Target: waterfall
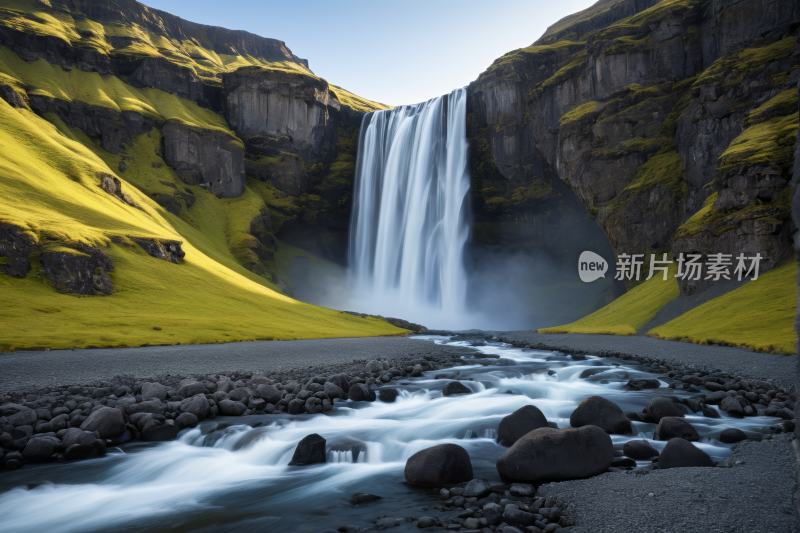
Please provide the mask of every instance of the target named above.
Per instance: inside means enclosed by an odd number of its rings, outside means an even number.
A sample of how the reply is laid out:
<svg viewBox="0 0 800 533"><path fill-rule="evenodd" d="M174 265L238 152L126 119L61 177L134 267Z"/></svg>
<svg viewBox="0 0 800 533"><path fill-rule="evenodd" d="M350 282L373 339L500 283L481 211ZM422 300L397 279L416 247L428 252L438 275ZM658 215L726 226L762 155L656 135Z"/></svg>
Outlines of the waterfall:
<svg viewBox="0 0 800 533"><path fill-rule="evenodd" d="M449 94L419 104L366 114L362 121L356 167L350 239L350 270L352 287L370 311L417 321L422 316L438 322L464 314L466 277L463 261L464 248L469 234L469 174L467 168L466 114L466 89L457 89Z"/></svg>

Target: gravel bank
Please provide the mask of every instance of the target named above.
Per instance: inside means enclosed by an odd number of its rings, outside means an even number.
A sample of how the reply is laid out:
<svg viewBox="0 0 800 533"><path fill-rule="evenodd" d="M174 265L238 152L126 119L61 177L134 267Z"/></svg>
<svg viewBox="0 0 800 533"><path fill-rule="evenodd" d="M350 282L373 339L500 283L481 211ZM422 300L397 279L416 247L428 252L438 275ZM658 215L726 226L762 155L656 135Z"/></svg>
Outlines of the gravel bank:
<svg viewBox="0 0 800 533"><path fill-rule="evenodd" d="M740 348L698 345L639 336L590 335L576 334L543 334L532 331L518 331L500 334L501 340L522 347L530 344L533 348L606 356L630 355L635 357L655 359L669 364L692 365L700 369L712 370L716 369L749 378L776 380L788 387L798 382L798 374L796 364L796 356L785 356L773 354L758 353Z"/></svg>
<svg viewBox="0 0 800 533"><path fill-rule="evenodd" d="M629 531L658 533L672 531L709 533L738 531L757 532L786 532L797 531L792 502L795 481L795 459L790 435L780 435L772 439L759 442L743 442L723 464L729 468L681 468L651 471L645 474L620 472L608 473L588 479L542 485L537 494L543 496L555 496L574 503L569 515L577 525L572 528L572 532L616 532Z"/></svg>
<svg viewBox="0 0 800 533"><path fill-rule="evenodd" d="M375 359L386 359L392 362L395 358L416 357L434 357L470 353L466 350L403 337L374 337L287 341L268 341L203 345L160 346L116 349L64 350L0 353L0 397L13 392L31 391L49 387L107 381L116 375L131 375L141 380L155 379L170 374L174 376L263 372L267 374L289 374L298 372L324 375L348 371L355 360L364 362ZM357 367L363 371L363 362Z"/></svg>

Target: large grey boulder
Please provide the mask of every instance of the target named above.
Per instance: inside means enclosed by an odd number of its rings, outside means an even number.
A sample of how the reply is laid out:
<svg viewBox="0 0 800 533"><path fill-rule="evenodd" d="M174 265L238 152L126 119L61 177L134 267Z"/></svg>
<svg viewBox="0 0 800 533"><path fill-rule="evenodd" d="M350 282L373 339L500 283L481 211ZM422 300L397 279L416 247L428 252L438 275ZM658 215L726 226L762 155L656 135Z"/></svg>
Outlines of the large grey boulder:
<svg viewBox="0 0 800 533"><path fill-rule="evenodd" d="M208 391L204 384L196 381L188 383L181 386L178 391L178 395L184 398L188 398L194 396L198 394L206 394Z"/></svg>
<svg viewBox="0 0 800 533"><path fill-rule="evenodd" d="M363 401L372 402L376 400L376 394L367 384L358 383L351 386L348 395L349 399L353 401Z"/></svg>
<svg viewBox="0 0 800 533"><path fill-rule="evenodd" d="M33 409L17 404L8 403L0 406L0 416L4 416L8 419L7 423L15 427L22 426L35 426L37 421L37 414Z"/></svg>
<svg viewBox="0 0 800 533"><path fill-rule="evenodd" d="M592 396L582 401L570 416L570 425L575 428L592 425L598 426L608 433L613 434L628 434L632 432L631 424L621 409L614 403L600 396Z"/></svg>
<svg viewBox="0 0 800 533"><path fill-rule="evenodd" d="M198 394L194 396L186 399L181 402L180 411L183 413L191 413L200 421L204 420L209 415L209 405L207 400L203 394Z"/></svg>
<svg viewBox="0 0 800 533"><path fill-rule="evenodd" d="M28 462L44 461L50 459L53 455L57 453L61 445L61 441L54 437L44 436L39 436L29 440L22 452L24 459Z"/></svg>
<svg viewBox="0 0 800 533"><path fill-rule="evenodd" d="M121 436L125 432L126 428L123 412L118 409L109 407L104 407L94 412L81 424L80 429L86 431L92 432L97 431L101 438L106 439L115 439Z"/></svg>
<svg viewBox="0 0 800 533"><path fill-rule="evenodd" d="M481 479L472 479L464 489L463 498L482 498L488 496L493 490L489 482Z"/></svg>
<svg viewBox="0 0 800 533"><path fill-rule="evenodd" d="M540 428L530 432L519 440L498 459L496 465L499 475L506 481L521 481L537 484L546 482L585 478L605 472L614 460L614 450L610 436L602 429L596 426L586 426L579 428L556 429L550 428Z"/></svg>
<svg viewBox="0 0 800 533"><path fill-rule="evenodd" d="M240 416L244 414L247 408L243 403L237 401L229 400L223 400L218 403L219 413L224 416Z"/></svg>
<svg viewBox="0 0 800 533"><path fill-rule="evenodd" d="M127 409L127 414L131 415L139 413L164 414L168 405L154 399L148 401L129 405Z"/></svg>
<svg viewBox="0 0 800 533"><path fill-rule="evenodd" d="M303 438L298 444L289 465L292 466L303 466L318 463L326 463L326 440L318 434L312 434Z"/></svg>
<svg viewBox="0 0 800 533"><path fill-rule="evenodd" d="M637 460L648 460L659 455L659 452L646 440L640 439L642 440L633 440L626 442L623 446L623 454L628 457Z"/></svg>
<svg viewBox="0 0 800 533"><path fill-rule="evenodd" d="M277 404L281 400L282 396L282 392L272 385L268 384L261 384L256 388L255 395L258 397L264 399L268 403Z"/></svg>
<svg viewBox="0 0 800 533"><path fill-rule="evenodd" d="M142 389L141 396L143 401L149 400L154 398L162 401L166 400L168 396L167 389L163 384L147 382L142 384Z"/></svg>
<svg viewBox="0 0 800 533"><path fill-rule="evenodd" d="M509 447L529 432L544 427L548 427L548 423L544 415L538 408L533 405L526 405L507 416L502 419L498 427L498 442Z"/></svg>
<svg viewBox="0 0 800 533"><path fill-rule="evenodd" d="M469 455L463 447L448 443L438 445L421 450L410 457L407 461L404 472L406 482L412 485L429 486L436 486L448 484L454 484L471 480L473 476L473 470Z"/></svg>
<svg viewBox="0 0 800 533"><path fill-rule="evenodd" d="M472 394L473 391L460 382L458 381L451 381L444 387L443 392L443 396L450 396L464 394Z"/></svg>
<svg viewBox="0 0 800 533"><path fill-rule="evenodd" d="M710 456L685 439L679 438L672 438L667 444L660 455L658 463L658 469L664 469L682 467L700 467L715 466Z"/></svg>
<svg viewBox="0 0 800 533"><path fill-rule="evenodd" d="M329 398L335 398L346 399L347 395L341 387L331 382L326 382L323 387L323 392L328 395ZM275 403L274 401L270 403Z"/></svg>
<svg viewBox="0 0 800 533"><path fill-rule="evenodd" d="M668 441L674 438L681 438L690 441L699 441L699 434L693 426L683 418L675 417L663 417L659 422L654 434L654 440Z"/></svg>
<svg viewBox="0 0 800 533"><path fill-rule="evenodd" d="M727 412L729 415L737 417L744 417L744 410L741 404L732 396L728 396L722 400L720 404L720 409Z"/></svg>
<svg viewBox="0 0 800 533"><path fill-rule="evenodd" d="M655 397L650 400L646 408L646 412L657 422L666 416L679 417L684 417L685 411L680 405L665 397Z"/></svg>

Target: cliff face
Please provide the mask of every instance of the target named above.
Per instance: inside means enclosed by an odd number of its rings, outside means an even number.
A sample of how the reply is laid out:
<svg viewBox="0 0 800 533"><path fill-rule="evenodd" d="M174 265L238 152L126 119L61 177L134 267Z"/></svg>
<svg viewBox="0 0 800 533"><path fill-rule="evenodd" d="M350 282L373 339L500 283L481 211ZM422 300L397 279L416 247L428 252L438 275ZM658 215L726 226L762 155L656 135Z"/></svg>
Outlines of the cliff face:
<svg viewBox="0 0 800 533"><path fill-rule="evenodd" d="M542 158L571 190L607 236L615 254L664 252L681 253L760 253L768 258L761 268L772 268L789 250L789 237L794 228L788 217L788 184L792 155L785 146L797 133L797 100L786 91L796 86L798 76L796 39L800 8L796 3L749 0L734 2L687 0L644 2L630 0L616 3L591 17L559 23L533 46L512 52L499 59L469 87L471 106L500 174L510 183L529 184L539 178L532 162ZM680 288L685 295L705 289L707 285L683 283ZM770 157L757 157L766 150Z"/></svg>

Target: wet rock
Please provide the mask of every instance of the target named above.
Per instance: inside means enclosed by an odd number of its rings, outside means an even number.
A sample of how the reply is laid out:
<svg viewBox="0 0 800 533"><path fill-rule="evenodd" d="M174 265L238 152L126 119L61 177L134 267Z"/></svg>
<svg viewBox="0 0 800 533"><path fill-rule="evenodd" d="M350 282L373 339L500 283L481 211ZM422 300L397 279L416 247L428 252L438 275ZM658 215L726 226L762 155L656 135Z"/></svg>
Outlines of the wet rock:
<svg viewBox="0 0 800 533"><path fill-rule="evenodd" d="M384 388L379 389L378 393L378 397L382 402L391 403L395 402L399 394L397 390L393 388Z"/></svg>
<svg viewBox="0 0 800 533"><path fill-rule="evenodd" d="M413 368L411 372L411 377L419 377L422 375L423 371L422 366L418 364L416 364Z"/></svg>
<svg viewBox="0 0 800 533"><path fill-rule="evenodd" d="M467 387L458 381L451 381L444 387L443 392L443 396L449 396L463 394L472 394L472 390Z"/></svg>
<svg viewBox="0 0 800 533"><path fill-rule="evenodd" d="M150 399L156 399L163 401L167 399L167 388L163 385L159 383L153 383L147 382L142 385L142 391L141 395L144 402Z"/></svg>
<svg viewBox="0 0 800 533"><path fill-rule="evenodd" d="M24 461L22 454L18 452L9 452L3 456L0 460L0 466L10 470L14 470L19 468L23 465Z"/></svg>
<svg viewBox="0 0 800 533"><path fill-rule="evenodd" d="M705 396L705 403L712 405L720 404L724 399L728 397L727 393L721 391L717 391Z"/></svg>
<svg viewBox="0 0 800 533"><path fill-rule="evenodd" d="M535 497L536 489L533 485L520 483L514 483L508 490L510 495L513 496L523 498L523 497L530 498Z"/></svg>
<svg viewBox="0 0 800 533"><path fill-rule="evenodd" d="M536 484L548 481L558 481L585 478L605 472L613 461L614 451L611 439L604 430L596 426L583 426L585 427L563 429L541 428L530 432L519 440L497 460L497 470L503 480L517 480Z"/></svg>
<svg viewBox="0 0 800 533"><path fill-rule="evenodd" d="M608 433L615 434L628 434L632 431L630 422L619 407L612 402L599 396L592 396L582 401L570 416L570 425L575 428L592 425L599 427Z"/></svg>
<svg viewBox="0 0 800 533"><path fill-rule="evenodd" d="M303 466L318 463L326 463L326 440L318 434L312 434L303 438L298 444L294 452L292 459L289 463L289 466Z"/></svg>
<svg viewBox="0 0 800 533"><path fill-rule="evenodd" d="M127 408L127 413L130 415L141 413L163 414L166 411L167 405L157 400L149 400L149 401L133 404Z"/></svg>
<svg viewBox="0 0 800 533"><path fill-rule="evenodd" d="M92 413L81 425L80 429L86 431L93 432L97 431L101 439L115 439L121 436L125 432L126 428L123 412L118 409L109 407L103 407Z"/></svg>
<svg viewBox="0 0 800 533"><path fill-rule="evenodd" d="M728 443L730 444L739 442L747 439L747 435L741 430L736 428L729 428L725 429L721 432L719 440L724 443Z"/></svg>
<svg viewBox="0 0 800 533"><path fill-rule="evenodd" d="M204 420L209 414L209 405L207 400L203 394L197 394L197 395L187 398L181 402L180 409L181 413L191 413L200 421Z"/></svg>
<svg viewBox="0 0 800 533"><path fill-rule="evenodd" d="M177 437L178 429L173 420L161 421L153 419L148 419L142 427L141 439L150 442L159 442L175 440Z"/></svg>
<svg viewBox="0 0 800 533"><path fill-rule="evenodd" d="M362 383L358 383L351 386L348 395L349 399L353 401L363 401L372 402L376 400L376 394L371 389L368 385Z"/></svg>
<svg viewBox="0 0 800 533"><path fill-rule="evenodd" d="M633 440L626 442L623 446L623 451L624 455L636 460L648 460L659 455L659 452L646 440Z"/></svg>
<svg viewBox="0 0 800 533"><path fill-rule="evenodd" d="M466 498L482 498L492 493L492 487L488 481L480 479L472 479L464 489L463 496Z"/></svg>
<svg viewBox="0 0 800 533"><path fill-rule="evenodd" d="M796 419L796 415L795 412L788 408L784 407L777 412L776 416L777 416L785 420L792 420Z"/></svg>
<svg viewBox="0 0 800 533"><path fill-rule="evenodd" d="M46 437L35 437L29 440L22 453L24 459L28 462L33 462L44 461L49 459L58 452L61 442L56 437Z"/></svg>
<svg viewBox="0 0 800 533"><path fill-rule="evenodd" d="M349 391L349 382L347 376L344 374L338 374L330 377L327 381L338 387L346 394L341 398L345 399L347 398L347 394Z"/></svg>
<svg viewBox="0 0 800 533"><path fill-rule="evenodd" d="M184 398L189 398L198 394L204 394L208 393L208 391L204 384L196 381L194 382L188 383L181 386L178 391L178 395Z"/></svg>
<svg viewBox="0 0 800 533"><path fill-rule="evenodd" d="M665 397L655 397L650 400L646 408L646 412L657 422L666 416L679 417L684 417L684 410L680 405Z"/></svg>
<svg viewBox="0 0 800 533"><path fill-rule="evenodd" d="M178 430L181 430L188 427L188 428L195 427L199 422L198 418L192 413L184 412L179 415L175 418L175 422Z"/></svg>
<svg viewBox="0 0 800 533"><path fill-rule="evenodd" d="M448 443L434 446L421 450L410 457L406 464L404 472L406 482L412 485L429 486L452 484L473 480L473 470L469 455L465 449L460 446Z"/></svg>
<svg viewBox="0 0 800 533"><path fill-rule="evenodd" d="M423 529L436 526L436 519L431 517L420 517L417 522L417 528Z"/></svg>
<svg viewBox="0 0 800 533"><path fill-rule="evenodd" d="M730 415L736 417L744 417L744 408L734 397L728 396L720 402L720 409L727 412Z"/></svg>
<svg viewBox="0 0 800 533"><path fill-rule="evenodd" d="M626 385L626 387L632 390L655 389L660 387L660 382L656 379L635 379L629 381Z"/></svg>
<svg viewBox="0 0 800 533"><path fill-rule="evenodd" d="M92 433L75 428L69 428L62 437L62 446L65 451L64 456L68 459L83 459L95 457L105 453L105 442L100 440Z"/></svg>
<svg viewBox="0 0 800 533"><path fill-rule="evenodd" d="M347 399L347 395L341 387L335 384L330 382L326 382L323 386L323 392L328 395L328 397L332 399L336 398L343 399Z"/></svg>
<svg viewBox="0 0 800 533"><path fill-rule="evenodd" d="M35 426L37 419L36 413L33 409L17 404L5 404L0 407L0 416L3 416L7 418L7 424L17 427L20 426Z"/></svg>
<svg viewBox="0 0 800 533"><path fill-rule="evenodd" d="M224 416L240 416L244 414L247 409L247 406L240 402L231 400L223 400L217 404L219 409L219 413Z"/></svg>
<svg viewBox="0 0 800 533"><path fill-rule="evenodd" d="M502 520L502 516L504 512L504 508L496 503L488 503L483 507L482 512L483 518L486 519L488 524L492 526L496 526L500 524Z"/></svg>
<svg viewBox="0 0 800 533"><path fill-rule="evenodd" d="M287 413L291 415L296 415L305 413L305 401L300 399L292 399L288 404L287 409Z"/></svg>
<svg viewBox="0 0 800 533"><path fill-rule="evenodd" d="M246 405L250 397L250 394L246 388L236 388L228 393L228 399L238 402L240 402Z"/></svg>
<svg viewBox="0 0 800 533"><path fill-rule="evenodd" d="M548 427L548 423L544 415L538 408L533 405L526 405L507 416L502 419L498 427L498 442L509 447L529 432L542 427Z"/></svg>
<svg viewBox="0 0 800 533"><path fill-rule="evenodd" d="M658 468L663 469L679 467L699 467L714 466L713 462L707 454L686 440L681 438L672 438L666 445L659 457Z"/></svg>
<svg viewBox="0 0 800 533"><path fill-rule="evenodd" d="M682 438L689 441L699 441L699 434L693 426L683 418L673 417L663 417L660 421L654 433L654 440L668 441L674 438Z"/></svg>
<svg viewBox="0 0 800 533"><path fill-rule="evenodd" d="M381 500L382 497L375 495L364 493L355 493L351 498L350 503L353 505L358 505L370 503Z"/></svg>
<svg viewBox="0 0 800 533"><path fill-rule="evenodd" d="M305 412L309 414L315 414L323 412L322 400L314 396L307 398L304 407Z"/></svg>

